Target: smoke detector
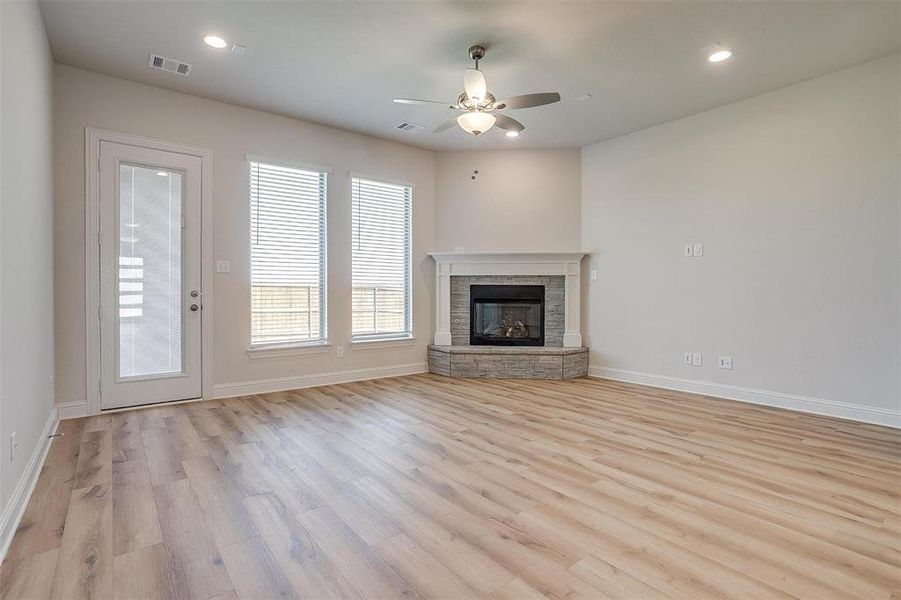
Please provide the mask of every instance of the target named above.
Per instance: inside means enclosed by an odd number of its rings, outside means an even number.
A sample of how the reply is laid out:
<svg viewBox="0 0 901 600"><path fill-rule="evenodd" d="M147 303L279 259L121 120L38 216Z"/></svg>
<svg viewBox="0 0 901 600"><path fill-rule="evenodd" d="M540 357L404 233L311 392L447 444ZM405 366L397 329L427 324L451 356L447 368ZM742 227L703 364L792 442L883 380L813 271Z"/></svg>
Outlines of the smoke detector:
<svg viewBox="0 0 901 600"><path fill-rule="evenodd" d="M192 68L191 64L182 61L161 56L151 52L148 65L152 68L174 74L183 76L187 76Z"/></svg>

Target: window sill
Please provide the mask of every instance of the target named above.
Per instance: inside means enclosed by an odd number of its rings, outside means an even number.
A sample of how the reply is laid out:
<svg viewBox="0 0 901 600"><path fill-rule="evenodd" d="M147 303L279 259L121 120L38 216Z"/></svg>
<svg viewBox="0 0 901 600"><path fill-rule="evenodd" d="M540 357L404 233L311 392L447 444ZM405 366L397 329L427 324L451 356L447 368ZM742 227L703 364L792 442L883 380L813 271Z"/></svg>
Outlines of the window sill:
<svg viewBox="0 0 901 600"><path fill-rule="evenodd" d="M351 346L353 350L364 350L375 349L392 348L408 346L412 346L415 342L415 336L407 336L405 337L388 337L367 339L351 340Z"/></svg>
<svg viewBox="0 0 901 600"><path fill-rule="evenodd" d="M248 355L251 359L257 359L299 355L324 354L330 352L331 346L326 340L322 342L303 343L293 344L250 347L247 351Z"/></svg>

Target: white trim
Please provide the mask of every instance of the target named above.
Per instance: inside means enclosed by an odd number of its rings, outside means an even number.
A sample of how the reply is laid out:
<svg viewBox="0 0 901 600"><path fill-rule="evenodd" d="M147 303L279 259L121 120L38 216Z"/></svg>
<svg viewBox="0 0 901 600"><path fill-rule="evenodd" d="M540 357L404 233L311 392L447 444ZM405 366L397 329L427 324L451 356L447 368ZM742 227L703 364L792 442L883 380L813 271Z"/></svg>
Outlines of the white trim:
<svg viewBox="0 0 901 600"><path fill-rule="evenodd" d="M51 411L27 465L19 479L17 485L0 515L0 560L0 564L4 559L30 499L35 487L51 444L50 435L56 431L59 422L57 409L54 405Z"/></svg>
<svg viewBox="0 0 901 600"><path fill-rule="evenodd" d="M440 263L464 263L468 264L475 263L565 263L580 262L583 257L590 253L586 251L500 251L478 252L446 252L434 251L426 253Z"/></svg>
<svg viewBox="0 0 901 600"><path fill-rule="evenodd" d="M333 170L330 166L318 165L314 163L309 163L280 159L252 153L245 153L245 160L247 163L254 162L276 166L296 169L313 172L332 174Z"/></svg>
<svg viewBox="0 0 901 600"><path fill-rule="evenodd" d="M202 397L210 397L212 393L213 329L212 325L214 260L213 255L213 215L212 150L163 140L86 126L85 131L85 308L86 403L84 415L99 414L101 410L99 385L100 373L99 284L99 174L100 142L105 141L195 156L201 159L201 283L203 306L201 313L202 345L201 352L202 374ZM74 407L65 414L74 414Z"/></svg>
<svg viewBox="0 0 901 600"><path fill-rule="evenodd" d="M298 355L324 354L330 352L331 344L327 342L321 342L265 345L257 346L253 346L247 349L248 356L252 359L258 359Z"/></svg>
<svg viewBox="0 0 901 600"><path fill-rule="evenodd" d="M86 401L76 401L72 402L59 404L57 406L58 415L60 420L64 420L88 416L88 409Z"/></svg>
<svg viewBox="0 0 901 600"><path fill-rule="evenodd" d="M351 348L354 350L362 350L394 348L399 347L412 346L415 342L415 337L411 335L394 337L386 337L367 339L356 339L351 341Z"/></svg>
<svg viewBox="0 0 901 600"><path fill-rule="evenodd" d="M451 311L450 280L452 276L565 276L564 309L564 325L563 347L582 347L580 308L581 304L580 279L582 258L588 253L584 251L551 251L547 252L527 251L513 252L431 252L427 253L436 261L436 301L434 345L451 345L450 316Z"/></svg>
<svg viewBox="0 0 901 600"><path fill-rule="evenodd" d="M580 333L564 333L563 338L563 347L577 348L582 346L582 337Z"/></svg>
<svg viewBox="0 0 901 600"><path fill-rule="evenodd" d="M371 181L377 183L381 183L403 187L407 187L414 191L416 187L413 182L393 179L357 171L349 170L347 174L352 183L353 178Z"/></svg>
<svg viewBox="0 0 901 600"><path fill-rule="evenodd" d="M144 404L103 410L104 415L138 410L156 407L164 405L169 406L199 402L211 400L211 398L205 398L201 397L168 402ZM58 405L59 417L60 421L88 416L85 402L73 402L62 405Z"/></svg>
<svg viewBox="0 0 901 600"><path fill-rule="evenodd" d="M327 385L422 373L427 372L427 363L411 363L391 366L329 372L306 375L242 382L218 384L214 387L214 398L224 398L290 390Z"/></svg>
<svg viewBox="0 0 901 600"><path fill-rule="evenodd" d="M832 400L795 395L778 392L662 375L658 375L622 369L590 366L588 376L698 394L762 405L892 427L901 429L901 410L897 410L853 404Z"/></svg>

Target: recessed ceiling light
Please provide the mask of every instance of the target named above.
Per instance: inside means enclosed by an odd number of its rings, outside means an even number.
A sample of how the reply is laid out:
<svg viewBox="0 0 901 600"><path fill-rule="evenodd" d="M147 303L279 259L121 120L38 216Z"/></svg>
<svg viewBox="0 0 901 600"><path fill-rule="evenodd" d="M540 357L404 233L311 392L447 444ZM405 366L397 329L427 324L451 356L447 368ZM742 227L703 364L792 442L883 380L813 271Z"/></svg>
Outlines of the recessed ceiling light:
<svg viewBox="0 0 901 600"><path fill-rule="evenodd" d="M506 137L511 138L515 138L519 136L520 135L518 131L507 131L505 134Z"/></svg>
<svg viewBox="0 0 901 600"><path fill-rule="evenodd" d="M156 173L158 174L156 175L163 177L168 177L168 173L164 171L160 171Z"/></svg>
<svg viewBox="0 0 901 600"><path fill-rule="evenodd" d="M214 35L206 35L203 39L206 44L214 48L221 49L227 47L227 42L222 38L218 36Z"/></svg>
<svg viewBox="0 0 901 600"><path fill-rule="evenodd" d="M725 61L732 57L734 53L732 49L718 45L713 45L704 49L704 51L707 55L708 62L717 63Z"/></svg>

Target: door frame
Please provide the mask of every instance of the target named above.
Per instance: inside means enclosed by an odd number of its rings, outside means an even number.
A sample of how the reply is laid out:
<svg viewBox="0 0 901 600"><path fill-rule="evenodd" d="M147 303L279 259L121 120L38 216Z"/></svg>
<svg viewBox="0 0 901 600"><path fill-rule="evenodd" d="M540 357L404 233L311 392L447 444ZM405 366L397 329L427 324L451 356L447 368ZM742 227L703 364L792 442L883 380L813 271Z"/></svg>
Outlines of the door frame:
<svg viewBox="0 0 901 600"><path fill-rule="evenodd" d="M202 303L201 326L201 374L202 398L207 399L213 396L212 377L213 237L212 151L205 148L87 126L85 130L85 348L86 370L86 414L93 415L101 413L100 390L101 360L100 355L100 180L100 145L103 141L195 156L201 159L201 281Z"/></svg>

